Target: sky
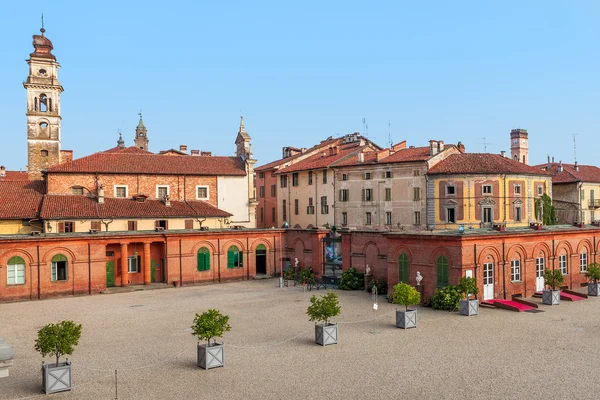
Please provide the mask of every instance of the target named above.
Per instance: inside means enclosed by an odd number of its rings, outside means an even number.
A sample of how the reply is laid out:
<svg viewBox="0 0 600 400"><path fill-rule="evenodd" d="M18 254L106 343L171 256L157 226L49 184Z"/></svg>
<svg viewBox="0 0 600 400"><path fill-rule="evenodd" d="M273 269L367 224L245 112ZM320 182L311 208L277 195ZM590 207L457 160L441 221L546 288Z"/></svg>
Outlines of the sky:
<svg viewBox="0 0 600 400"><path fill-rule="evenodd" d="M62 149L73 149L76 158L116 146L119 128L128 146L132 144L141 109L153 152L185 145L190 149L212 151L214 155L234 155L240 114L244 119L259 166L281 157L282 146L309 147L326 138L356 132L366 133L362 120L366 119L369 139L384 147L407 139L408 145L425 146L431 138L451 143L462 141L468 152L510 152L510 129L528 129L530 164L545 163L548 155L572 164L575 134L578 163L600 165L595 149L600 126L600 1L360 1L244 2L216 1L137 1L57 2L4 2L0 16L2 63L0 78L0 163L10 170L24 169L27 163L26 130L26 93L22 83L27 77L32 35L38 33L43 12L47 37L53 42L55 55L61 65Z"/></svg>

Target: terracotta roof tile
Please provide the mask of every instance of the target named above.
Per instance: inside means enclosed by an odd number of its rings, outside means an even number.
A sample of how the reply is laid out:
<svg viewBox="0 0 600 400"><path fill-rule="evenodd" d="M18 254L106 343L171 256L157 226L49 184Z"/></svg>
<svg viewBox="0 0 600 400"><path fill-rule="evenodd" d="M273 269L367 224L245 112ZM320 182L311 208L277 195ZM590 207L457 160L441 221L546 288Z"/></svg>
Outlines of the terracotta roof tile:
<svg viewBox="0 0 600 400"><path fill-rule="evenodd" d="M167 207L162 201L154 200L148 200L141 202L129 199L106 198L103 204L97 203L96 199L84 196L62 195L45 195L41 215L42 219L66 219L89 218L162 218L205 217L228 217L233 215L217 208L206 202L200 201L190 201L186 202L176 201L171 201L171 206Z"/></svg>
<svg viewBox="0 0 600 400"><path fill-rule="evenodd" d="M42 181L0 181L0 219L28 219L37 218L38 212L45 188L45 183Z"/></svg>
<svg viewBox="0 0 600 400"><path fill-rule="evenodd" d="M549 164L544 164L536 166L538 168L543 171L547 171L553 176L552 179L553 184L568 183L572 183L577 181L584 182L589 182L600 183L600 168L589 165L578 165L578 171L573 164L562 164L563 168L563 172L559 172L559 163L551 163Z"/></svg>
<svg viewBox="0 0 600 400"><path fill-rule="evenodd" d="M312 147L308 149L303 153L300 153L293 156L279 159L255 168L255 171L259 172L261 171L265 171L269 169L274 168L296 159L302 156L310 153L321 148L327 147L336 143L342 141L342 138L337 138L335 139L327 139ZM290 148L297 150L297 149L290 146Z"/></svg>
<svg viewBox="0 0 600 400"><path fill-rule="evenodd" d="M125 147L120 147L118 146L104 151L104 153L115 153L136 154L146 154L148 155L155 154L151 152L143 149L141 149L135 146Z"/></svg>
<svg viewBox="0 0 600 400"><path fill-rule="evenodd" d="M381 159L377 163L376 156L376 152L369 152L365 153L363 162L358 162L358 156L350 157L335 163L334 167L357 166L361 165L394 163L411 162L426 161L431 157L429 147L414 147L412 148L406 148L399 150L388 156ZM452 146L445 145L445 150Z"/></svg>
<svg viewBox="0 0 600 400"><path fill-rule="evenodd" d="M309 157L287 167L277 171L276 174L282 174L300 171L316 169L322 169L337 165L336 162L344 160L348 157L353 156L357 157L356 155L358 151L370 146L368 145L360 146L360 143L357 142L353 143L349 143L344 145L338 146L339 150L338 154L330 154L329 148L324 149L316 154Z"/></svg>
<svg viewBox="0 0 600 400"><path fill-rule="evenodd" d="M30 180L27 172L23 171L6 171L5 176L0 176L0 182L5 181L28 181Z"/></svg>
<svg viewBox="0 0 600 400"><path fill-rule="evenodd" d="M484 153L464 153L460 154L455 154L451 155L428 170L428 175L439 174L502 174L506 173L511 174L536 175L549 175L549 173L539 168L527 165L499 155Z"/></svg>
<svg viewBox="0 0 600 400"><path fill-rule="evenodd" d="M49 173L73 172L90 173L133 173L146 174L195 175L246 176L244 161L238 157L203 156L197 157L168 157L161 155L131 153L124 150L115 152L101 152L57 165L48 169Z"/></svg>

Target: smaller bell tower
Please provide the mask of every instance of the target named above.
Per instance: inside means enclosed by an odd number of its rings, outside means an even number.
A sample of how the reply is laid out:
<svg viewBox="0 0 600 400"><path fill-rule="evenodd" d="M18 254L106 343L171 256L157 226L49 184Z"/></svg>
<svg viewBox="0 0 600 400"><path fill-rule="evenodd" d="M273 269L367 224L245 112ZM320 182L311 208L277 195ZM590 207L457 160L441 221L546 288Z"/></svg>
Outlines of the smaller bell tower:
<svg viewBox="0 0 600 400"><path fill-rule="evenodd" d="M136 128L136 132L134 142L136 147L144 150L148 151L148 146L149 140L147 137L147 130L143 122L141 111L138 115L140 117L138 125Z"/></svg>
<svg viewBox="0 0 600 400"><path fill-rule="evenodd" d="M513 160L528 164L528 134L527 130L523 129L512 129L510 133L511 141L511 157Z"/></svg>

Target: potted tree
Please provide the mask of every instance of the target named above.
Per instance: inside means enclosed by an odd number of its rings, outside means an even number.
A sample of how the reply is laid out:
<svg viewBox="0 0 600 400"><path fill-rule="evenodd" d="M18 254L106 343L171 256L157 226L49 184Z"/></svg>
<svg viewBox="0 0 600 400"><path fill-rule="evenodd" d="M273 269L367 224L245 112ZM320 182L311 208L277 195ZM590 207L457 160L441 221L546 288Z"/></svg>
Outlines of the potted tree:
<svg viewBox="0 0 600 400"><path fill-rule="evenodd" d="M600 268L597 263L593 263L589 265L585 274L589 281L588 286L588 296L600 296L600 283L597 282L600 280Z"/></svg>
<svg viewBox="0 0 600 400"><path fill-rule="evenodd" d="M224 364L224 343L216 343L215 339L211 345L211 339L218 337L222 337L223 333L231 330L231 326L228 324L229 316L223 315L216 309L211 309L201 314L196 313L193 323L191 327L192 331L192 335L197 336L198 340L197 351L197 365L205 370L217 367L222 367ZM206 340L207 344L200 344L199 340Z"/></svg>
<svg viewBox="0 0 600 400"><path fill-rule="evenodd" d="M52 363L46 364L42 361L42 376L44 389L46 394L50 394L58 392L71 390L72 384L72 366L68 359L64 362L60 362L60 357L64 355L71 355L79 341L81 335L82 325L67 320L54 324L49 324L45 326L38 331L38 337L35 342L35 350L41 353L42 357L49 355L56 357L56 363Z"/></svg>
<svg viewBox="0 0 600 400"><path fill-rule="evenodd" d="M339 303L337 293L329 292L322 296L318 297L314 295L310 298L311 305L307 308L307 313L310 318L310 321L315 321L315 343L324 346L332 344L337 344L338 340L338 327L337 323L330 323L329 319L339 315L341 310Z"/></svg>
<svg viewBox="0 0 600 400"><path fill-rule="evenodd" d="M408 310L408 306L418 305L420 302L420 294L414 287L402 282L393 287L392 300L395 304L405 307L405 310L396 310L396 326L403 329L416 328L417 324L417 309Z"/></svg>
<svg viewBox="0 0 600 400"><path fill-rule="evenodd" d="M479 303L477 299L471 299L470 297L471 295L476 296L479 292L475 279L471 277L462 277L460 280L459 287L464 298L459 301L460 314L468 316L477 315L479 314Z"/></svg>
<svg viewBox="0 0 600 400"><path fill-rule="evenodd" d="M560 287L564 281L564 277L560 270L550 270L546 269L544 273L544 279L545 285L550 287L550 290L543 290L542 295L542 303L548 305L558 305L560 302Z"/></svg>

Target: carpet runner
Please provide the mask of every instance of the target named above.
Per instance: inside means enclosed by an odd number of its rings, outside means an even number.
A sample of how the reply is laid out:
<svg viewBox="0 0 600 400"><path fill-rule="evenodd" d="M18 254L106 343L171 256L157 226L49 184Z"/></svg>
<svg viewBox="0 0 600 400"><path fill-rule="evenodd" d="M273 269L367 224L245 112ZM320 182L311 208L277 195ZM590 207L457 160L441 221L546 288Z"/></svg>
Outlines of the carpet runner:
<svg viewBox="0 0 600 400"><path fill-rule="evenodd" d="M577 301L584 300L587 298L583 295L579 296L572 293L568 293L564 291L560 291L560 296L561 300L572 301ZM538 296L535 297L540 297L542 296L542 292L537 292L534 294Z"/></svg>
<svg viewBox="0 0 600 400"><path fill-rule="evenodd" d="M521 312L539 311L534 307L524 304L511 300L492 299L490 300L486 300L481 303L486 304L492 305L498 308L501 308L513 311Z"/></svg>

